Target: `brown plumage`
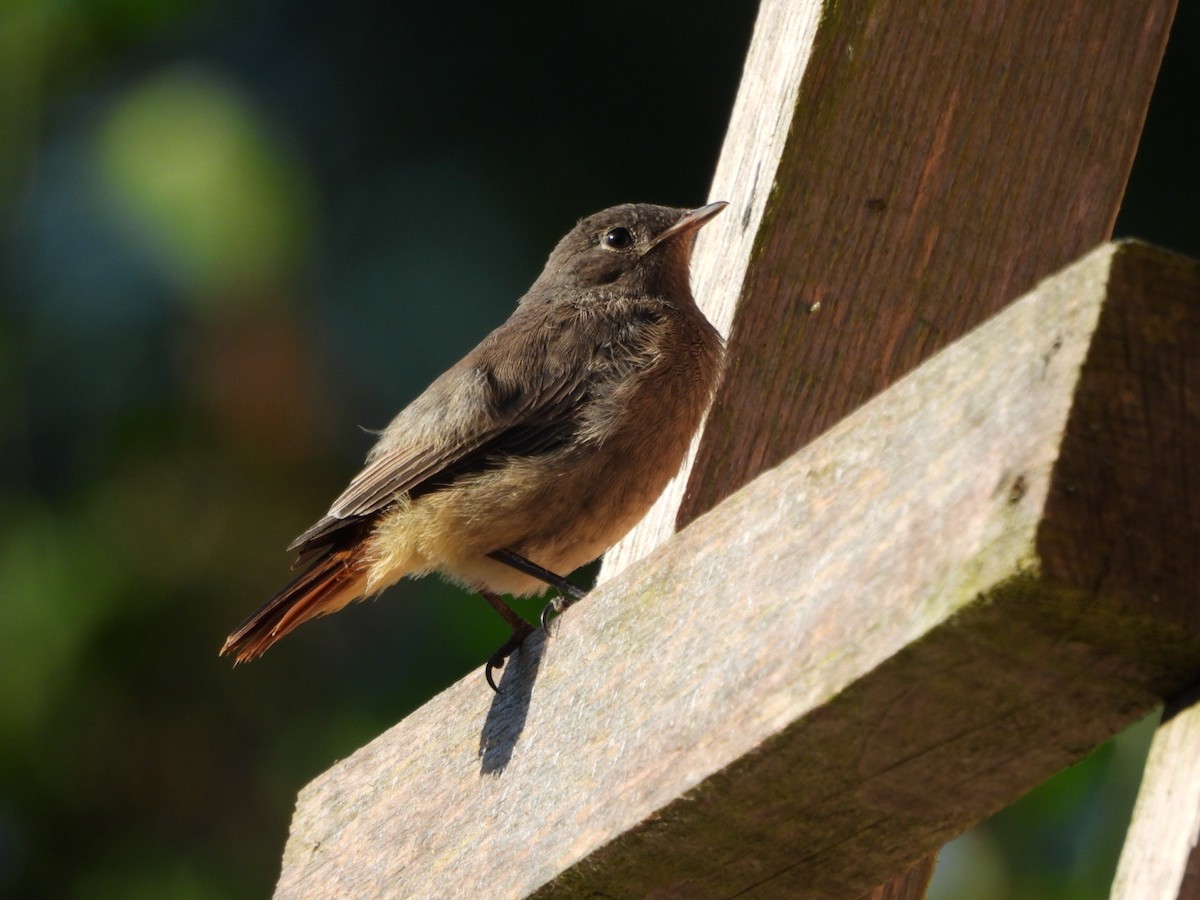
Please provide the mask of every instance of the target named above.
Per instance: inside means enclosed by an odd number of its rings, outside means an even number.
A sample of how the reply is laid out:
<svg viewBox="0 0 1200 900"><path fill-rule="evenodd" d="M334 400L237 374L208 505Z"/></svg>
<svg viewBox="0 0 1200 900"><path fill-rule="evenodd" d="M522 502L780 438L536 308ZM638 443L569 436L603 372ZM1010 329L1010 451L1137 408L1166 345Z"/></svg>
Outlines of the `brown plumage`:
<svg viewBox="0 0 1200 900"><path fill-rule="evenodd" d="M605 552L641 518L679 467L713 391L720 368L721 338L695 305L687 270L695 232L726 205L720 202L694 211L641 204L620 205L584 219L555 247L543 271L508 320L397 415L368 454L366 464L324 516L290 545L307 569L232 632L222 649L242 661L258 656L296 625L383 590L403 577L439 573L502 604L496 595L542 593L546 583L488 555L502 550L564 576ZM519 634L489 664L498 666L525 633L505 614Z"/></svg>

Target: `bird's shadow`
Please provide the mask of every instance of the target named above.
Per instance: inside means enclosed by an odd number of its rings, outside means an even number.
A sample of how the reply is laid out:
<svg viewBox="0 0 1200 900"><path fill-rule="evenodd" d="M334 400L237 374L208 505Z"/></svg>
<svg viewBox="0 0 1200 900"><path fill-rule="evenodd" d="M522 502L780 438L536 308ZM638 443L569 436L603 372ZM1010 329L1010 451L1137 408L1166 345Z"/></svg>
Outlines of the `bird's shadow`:
<svg viewBox="0 0 1200 900"><path fill-rule="evenodd" d="M498 691L494 695L480 735L479 754L481 762L480 775L501 775L510 762L515 746L524 730L534 685L545 648L546 633L539 629L527 637L518 650L509 657L503 669Z"/></svg>

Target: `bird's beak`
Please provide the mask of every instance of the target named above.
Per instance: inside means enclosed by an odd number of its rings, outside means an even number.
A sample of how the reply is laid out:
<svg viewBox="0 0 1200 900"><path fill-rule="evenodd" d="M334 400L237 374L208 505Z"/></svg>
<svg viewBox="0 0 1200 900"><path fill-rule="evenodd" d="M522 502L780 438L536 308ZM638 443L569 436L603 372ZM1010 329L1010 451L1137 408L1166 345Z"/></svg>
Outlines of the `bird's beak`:
<svg viewBox="0 0 1200 900"><path fill-rule="evenodd" d="M697 230L728 206L727 201L718 201L690 211L674 224L655 237L647 248L646 253L658 245L684 234Z"/></svg>

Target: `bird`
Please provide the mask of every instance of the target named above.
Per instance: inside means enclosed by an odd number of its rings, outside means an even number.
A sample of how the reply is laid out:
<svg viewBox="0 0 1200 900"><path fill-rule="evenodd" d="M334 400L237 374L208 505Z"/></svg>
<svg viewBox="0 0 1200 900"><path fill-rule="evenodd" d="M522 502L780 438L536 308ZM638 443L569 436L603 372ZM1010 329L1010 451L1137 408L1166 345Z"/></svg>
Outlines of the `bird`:
<svg viewBox="0 0 1200 900"><path fill-rule="evenodd" d="M435 573L481 595L508 623L512 635L486 662L485 680L497 690L493 675L535 629L501 597L538 595L553 587L560 593L542 611L542 627L587 593L565 577L606 552L641 519L680 468L722 371L723 339L696 304L690 285L690 261L695 235L729 204L719 201L694 209L628 202L583 218L555 246L541 272L508 319L399 412L379 435L362 468L321 518L291 543L301 573L237 626L220 649L240 663L257 657L297 626L383 591L401 579Z"/></svg>

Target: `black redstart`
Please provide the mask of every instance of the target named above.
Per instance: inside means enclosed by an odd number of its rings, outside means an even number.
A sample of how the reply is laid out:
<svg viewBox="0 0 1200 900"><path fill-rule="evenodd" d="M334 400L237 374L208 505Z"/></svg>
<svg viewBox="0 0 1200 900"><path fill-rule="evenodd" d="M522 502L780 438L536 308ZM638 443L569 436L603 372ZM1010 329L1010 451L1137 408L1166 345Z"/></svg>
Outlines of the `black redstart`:
<svg viewBox="0 0 1200 900"><path fill-rule="evenodd" d="M351 602L380 592L403 577L438 573L484 596L514 630L511 638L488 660L487 681L533 629L499 595L530 595L555 587L562 593L544 609L542 622L584 595L563 577L611 548L646 512L680 466L714 390L721 366L722 340L696 305L689 285L689 263L695 232L728 205L719 201L692 211L645 204L622 204L583 219L556 245L542 272L509 318L396 416L368 454L366 464L324 516L290 545L306 570L243 622L227 639L220 653L234 652L238 662L254 658L302 622L339 610Z"/></svg>

